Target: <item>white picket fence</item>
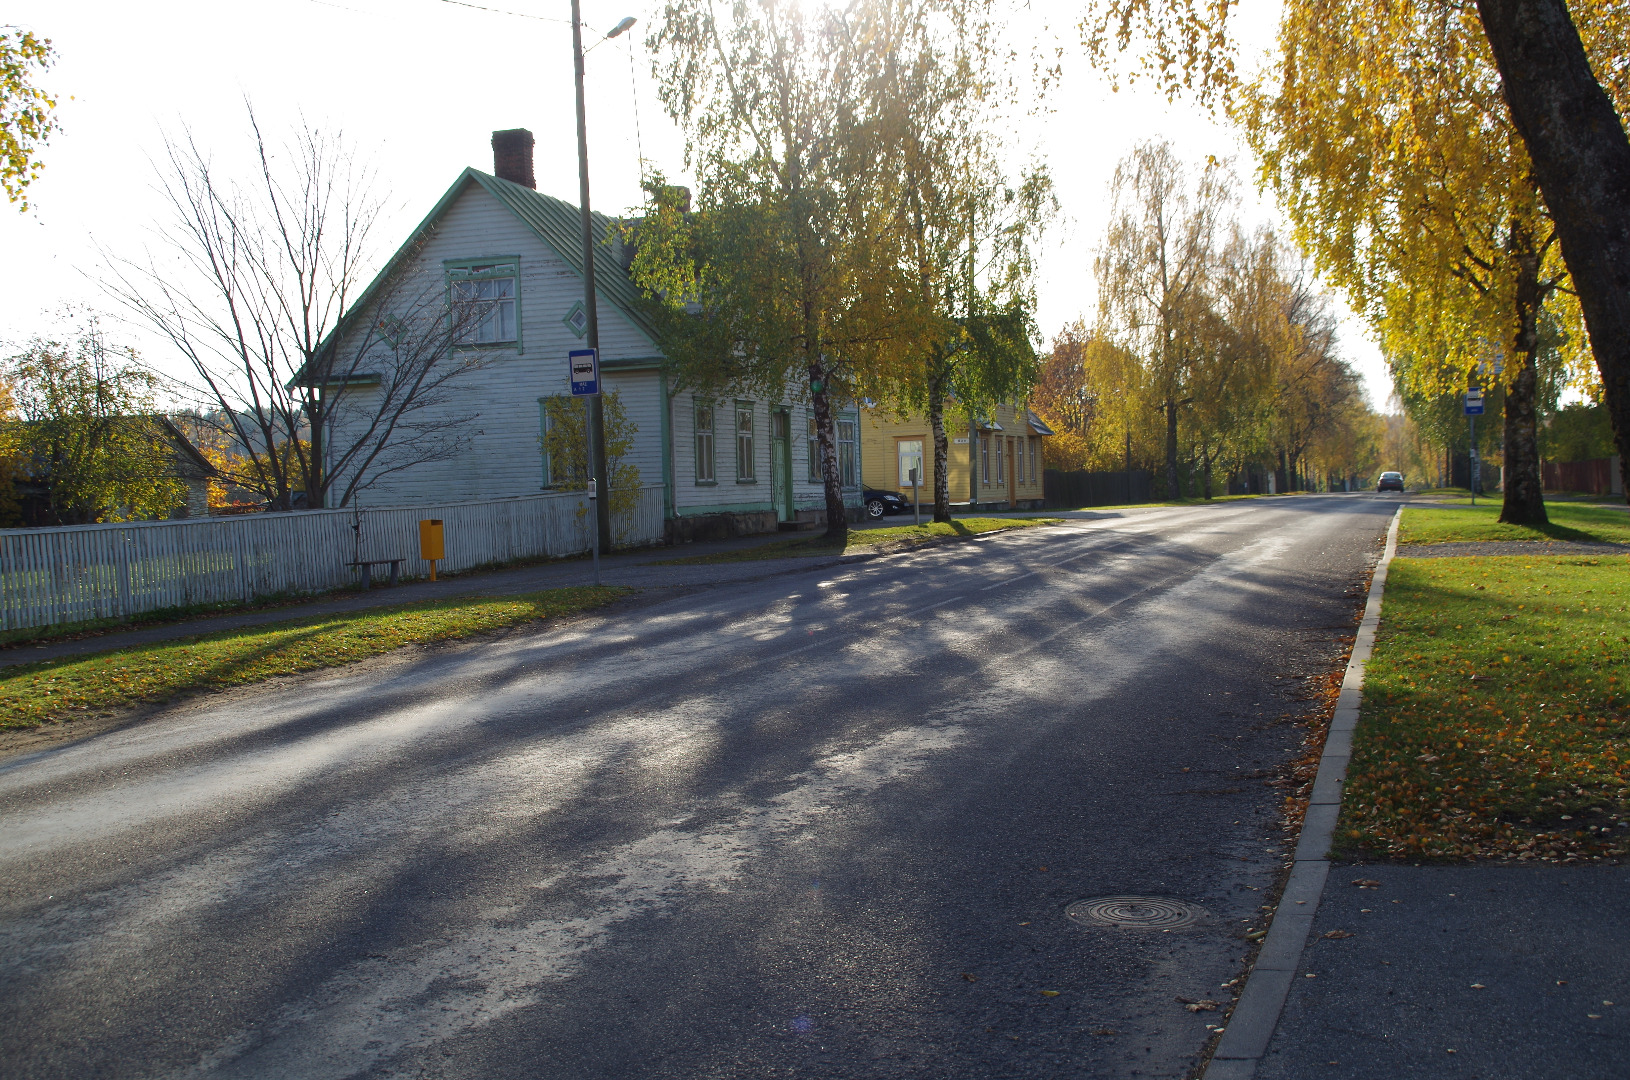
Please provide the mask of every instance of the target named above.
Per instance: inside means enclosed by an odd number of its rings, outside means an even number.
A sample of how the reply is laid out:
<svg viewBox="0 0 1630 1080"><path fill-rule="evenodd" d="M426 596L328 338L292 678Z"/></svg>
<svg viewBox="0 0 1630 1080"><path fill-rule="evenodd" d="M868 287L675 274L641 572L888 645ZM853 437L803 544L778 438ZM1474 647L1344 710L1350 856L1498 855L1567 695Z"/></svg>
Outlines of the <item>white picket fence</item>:
<svg viewBox="0 0 1630 1080"><path fill-rule="evenodd" d="M169 521L0 531L0 629L19 629L105 618L119 618L170 608L324 591L356 582L361 574L348 564L359 559L404 559L405 576L428 575L429 563L419 559L419 520L442 519L446 554L437 569L448 572L530 558L568 556L589 551L593 517L581 492L496 500L401 507L325 510ZM613 524L620 543L635 547L660 542L663 535L663 494L660 486L646 486L632 515Z"/></svg>

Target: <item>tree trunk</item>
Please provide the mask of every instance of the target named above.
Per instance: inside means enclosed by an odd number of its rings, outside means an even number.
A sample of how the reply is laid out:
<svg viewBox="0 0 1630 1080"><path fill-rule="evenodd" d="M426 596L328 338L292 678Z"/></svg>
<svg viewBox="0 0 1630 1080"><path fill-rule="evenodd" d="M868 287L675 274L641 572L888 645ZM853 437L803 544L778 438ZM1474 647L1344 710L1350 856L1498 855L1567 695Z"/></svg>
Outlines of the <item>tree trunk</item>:
<svg viewBox="0 0 1630 1080"><path fill-rule="evenodd" d="M1478 0L1479 14L1498 67L1515 127L1526 145L1539 186L1556 227L1561 251L1577 292L1601 378L1619 452L1626 493L1630 499L1630 142L1610 99L1593 72L1564 0Z"/></svg>
<svg viewBox="0 0 1630 1080"><path fill-rule="evenodd" d="M929 378L928 406L933 446L933 521L949 523L951 519L948 482L948 442L944 422L944 374L936 374Z"/></svg>
<svg viewBox="0 0 1630 1080"><path fill-rule="evenodd" d="M1213 497L1213 473L1212 458L1210 452L1203 452L1202 457L1202 472L1203 496L1205 500L1210 501Z"/></svg>
<svg viewBox="0 0 1630 1080"><path fill-rule="evenodd" d="M1504 452L1505 476L1501 522L1522 525L1540 525L1548 522L1543 496L1538 446L1535 398L1537 385L1536 356L1538 340L1537 322L1542 301L1537 253L1520 261L1521 270L1516 283L1515 305L1518 322L1511 359L1519 366L1506 389L1504 404Z"/></svg>
<svg viewBox="0 0 1630 1080"><path fill-rule="evenodd" d="M1181 497L1178 485L1177 445L1177 423L1178 403L1173 399L1168 399L1163 405L1166 415L1165 461L1167 499L1176 500Z"/></svg>
<svg viewBox="0 0 1630 1080"><path fill-rule="evenodd" d="M834 410L825 382L827 375L820 361L810 361L807 369L812 388L818 384L821 389L810 394L816 423L817 441L821 459L823 484L825 497L827 526L824 539L832 544L846 543L848 527L847 511L843 501L842 486Z"/></svg>

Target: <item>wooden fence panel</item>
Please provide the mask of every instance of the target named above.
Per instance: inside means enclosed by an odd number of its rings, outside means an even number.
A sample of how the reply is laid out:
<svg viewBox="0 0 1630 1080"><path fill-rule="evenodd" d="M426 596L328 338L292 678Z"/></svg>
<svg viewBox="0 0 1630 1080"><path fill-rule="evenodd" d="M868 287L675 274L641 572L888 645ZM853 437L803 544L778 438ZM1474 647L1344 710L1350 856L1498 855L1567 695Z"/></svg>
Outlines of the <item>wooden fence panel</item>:
<svg viewBox="0 0 1630 1080"><path fill-rule="evenodd" d="M1599 495L1616 493L1618 475L1617 460L1613 458L1600 458L1582 461L1558 463L1548 462L1542 463L1542 482L1544 490L1563 492L1580 492Z"/></svg>
<svg viewBox="0 0 1630 1080"><path fill-rule="evenodd" d="M1153 474L1144 470L1098 473L1075 471L1070 472L1048 469L1043 474L1045 502L1049 508L1071 508L1125 504L1151 501Z"/></svg>
<svg viewBox="0 0 1630 1080"><path fill-rule="evenodd" d="M323 591L352 584L360 575L349 564L359 559L403 558L405 577L427 576L429 564L418 558L418 521L443 519L447 554L439 569L451 572L533 558L578 555L589 549L594 518L583 493L560 493L490 501L418 506L306 511L217 518L0 531L0 629L19 629L134 615L174 608ZM663 536L663 494L660 486L647 486L634 510L613 523L620 542L631 547L659 543Z"/></svg>

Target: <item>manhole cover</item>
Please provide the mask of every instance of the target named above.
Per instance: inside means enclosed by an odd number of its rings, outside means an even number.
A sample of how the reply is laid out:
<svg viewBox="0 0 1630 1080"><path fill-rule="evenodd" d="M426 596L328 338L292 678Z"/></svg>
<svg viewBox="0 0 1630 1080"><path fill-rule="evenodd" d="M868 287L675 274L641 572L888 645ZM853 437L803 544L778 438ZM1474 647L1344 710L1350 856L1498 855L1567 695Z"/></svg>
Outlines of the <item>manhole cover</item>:
<svg viewBox="0 0 1630 1080"><path fill-rule="evenodd" d="M1071 904L1066 910L1067 917L1086 925L1167 930L1190 926L1205 916L1204 909L1171 898L1123 895L1084 899Z"/></svg>

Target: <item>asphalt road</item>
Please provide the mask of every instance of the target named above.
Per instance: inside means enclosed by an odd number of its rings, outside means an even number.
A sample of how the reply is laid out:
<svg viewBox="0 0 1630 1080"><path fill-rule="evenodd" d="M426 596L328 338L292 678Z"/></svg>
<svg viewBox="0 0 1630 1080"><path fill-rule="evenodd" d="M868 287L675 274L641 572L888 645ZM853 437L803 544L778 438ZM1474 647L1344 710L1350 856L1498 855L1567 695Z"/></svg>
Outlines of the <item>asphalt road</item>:
<svg viewBox="0 0 1630 1080"><path fill-rule="evenodd" d="M1250 501L1065 525L694 593L549 631L424 652L196 701L119 732L0 765L0 1075L7 1077L883 1078L1184 1076L1195 1067L1220 1014L1188 1011L1176 998L1223 999L1286 853L1272 778L1297 750L1308 682L1341 656L1395 500L1360 495ZM1178 932L1088 927L1065 916L1072 901L1119 893L1167 897L1202 908L1206 918Z"/></svg>

